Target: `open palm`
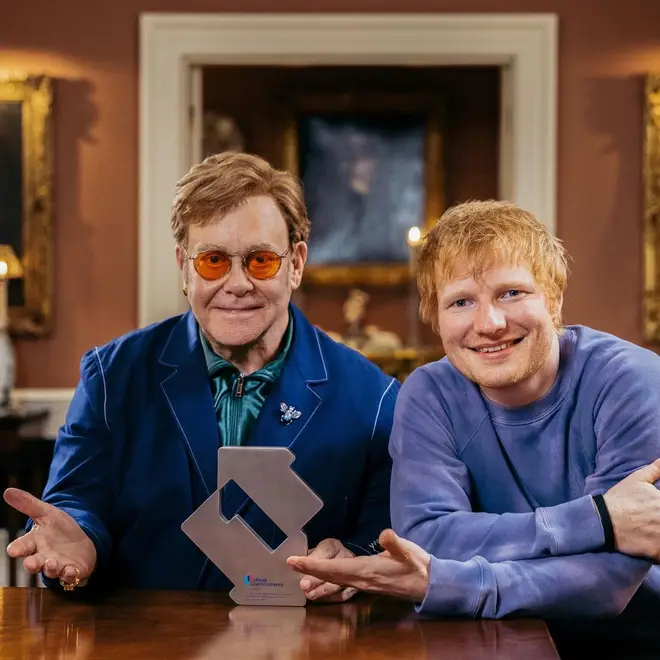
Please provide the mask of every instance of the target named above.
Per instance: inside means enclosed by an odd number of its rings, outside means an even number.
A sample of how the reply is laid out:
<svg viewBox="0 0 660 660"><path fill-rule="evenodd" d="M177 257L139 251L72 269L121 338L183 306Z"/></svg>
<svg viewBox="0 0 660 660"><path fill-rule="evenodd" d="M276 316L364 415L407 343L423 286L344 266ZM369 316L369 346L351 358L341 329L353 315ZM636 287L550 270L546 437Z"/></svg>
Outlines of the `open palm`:
<svg viewBox="0 0 660 660"><path fill-rule="evenodd" d="M60 579L69 584L73 583L78 576L83 583L90 576L96 563L97 555L94 544L77 523L69 514L19 489L9 488L4 492L4 499L12 507L31 518L36 526L27 534L11 542L6 551L11 558L22 558L25 569L31 573L43 572L47 577Z"/></svg>
<svg viewBox="0 0 660 660"><path fill-rule="evenodd" d="M376 555L348 558L325 558L311 554L306 557L289 557L287 563L296 571L315 578L346 587L352 587L361 591L384 594L415 600L422 600L428 587L431 556L424 550L413 543L396 535L393 530L389 529L380 533L379 542L384 551Z"/></svg>

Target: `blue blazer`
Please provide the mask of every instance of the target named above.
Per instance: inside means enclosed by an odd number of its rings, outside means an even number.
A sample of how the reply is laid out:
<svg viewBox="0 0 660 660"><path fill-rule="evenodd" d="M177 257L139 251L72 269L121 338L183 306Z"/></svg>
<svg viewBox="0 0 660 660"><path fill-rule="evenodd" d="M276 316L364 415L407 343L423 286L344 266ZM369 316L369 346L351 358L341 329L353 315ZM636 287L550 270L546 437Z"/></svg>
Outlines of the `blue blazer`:
<svg viewBox="0 0 660 660"><path fill-rule="evenodd" d="M93 541L99 557L89 587L109 585L131 588L198 589L229 589L232 585L181 530L181 525L216 489L219 434L196 318L190 312L129 334L88 352L81 361L81 378L56 443L44 500L70 513ZM389 492L391 470L388 443L399 384L358 353L334 341L312 325L293 305L294 336L280 379L273 384L246 445L289 447L296 456L292 468L323 499L324 507L305 527L310 549L325 538L336 537L357 554L373 553L379 532L390 525ZM280 530L232 481L223 491L223 515L239 515L273 548L284 539ZM287 426L280 421L280 402L286 402L302 412L301 417Z"/></svg>

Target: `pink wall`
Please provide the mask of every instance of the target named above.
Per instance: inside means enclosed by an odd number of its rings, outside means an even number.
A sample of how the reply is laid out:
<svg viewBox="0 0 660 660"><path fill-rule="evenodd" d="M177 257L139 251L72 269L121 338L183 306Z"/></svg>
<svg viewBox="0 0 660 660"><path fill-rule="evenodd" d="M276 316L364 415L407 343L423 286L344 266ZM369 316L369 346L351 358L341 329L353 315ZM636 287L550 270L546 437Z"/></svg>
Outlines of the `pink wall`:
<svg viewBox="0 0 660 660"><path fill-rule="evenodd" d="M67 387L76 384L78 359L86 349L136 327L137 311L138 15L144 11L273 11L272 0L160 0L156 2L120 0L110 3L69 2L65 13L56 1L36 0L13 4L0 20L0 70L44 73L59 78L56 120L56 329L51 339L18 342L18 374L20 387ZM558 0L316 0L315 11L498 12L556 12L560 18L559 101L558 231L575 260L565 307L567 321L585 323L639 342L641 334L642 82L640 76L649 69L660 69L660 3L656 0L629 0L625 3ZM278 11L308 11L310 3L305 0L278 1Z"/></svg>

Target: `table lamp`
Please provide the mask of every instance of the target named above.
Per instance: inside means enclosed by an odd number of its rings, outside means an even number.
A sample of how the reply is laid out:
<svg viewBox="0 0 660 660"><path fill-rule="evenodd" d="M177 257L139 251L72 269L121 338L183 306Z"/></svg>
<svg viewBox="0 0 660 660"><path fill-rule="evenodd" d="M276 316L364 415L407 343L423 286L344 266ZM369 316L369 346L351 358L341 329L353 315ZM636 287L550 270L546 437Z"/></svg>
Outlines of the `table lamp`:
<svg viewBox="0 0 660 660"><path fill-rule="evenodd" d="M8 297L7 287L9 279L19 278L23 276L23 270L20 262L11 246L7 245L0 245L0 413L5 412L9 409L15 380L15 364L14 351L9 334Z"/></svg>

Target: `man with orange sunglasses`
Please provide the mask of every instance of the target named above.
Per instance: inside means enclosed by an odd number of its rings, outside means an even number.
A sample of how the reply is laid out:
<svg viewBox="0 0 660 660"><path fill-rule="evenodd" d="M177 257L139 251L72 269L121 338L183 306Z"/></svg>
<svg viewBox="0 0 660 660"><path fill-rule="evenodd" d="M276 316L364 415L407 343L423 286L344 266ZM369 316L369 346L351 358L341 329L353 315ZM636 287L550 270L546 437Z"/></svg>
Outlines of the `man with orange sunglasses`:
<svg viewBox="0 0 660 660"><path fill-rule="evenodd" d="M345 557L376 552L379 531L389 526L389 487L391 467L387 446L399 384L357 353L335 342L311 325L291 301L292 292L300 286L306 260L309 223L299 180L252 155L228 153L213 156L193 167L177 186L171 220L184 292L190 304L190 312L129 334L87 353L82 359L81 379L56 443L49 479L42 500L12 488L4 494L7 502L30 517L29 533L9 545L9 555L24 558L24 566L32 573L42 572L49 586L69 590L82 585L90 591L106 587L186 589L227 589L232 585L181 530L181 524L216 490L218 446L288 446L296 457L293 469L323 499L324 507L304 528L314 555L324 558ZM222 492L223 515L228 519L238 513L273 549L285 539L280 529L232 482ZM355 591L304 575L300 584L309 599L347 600Z"/></svg>

